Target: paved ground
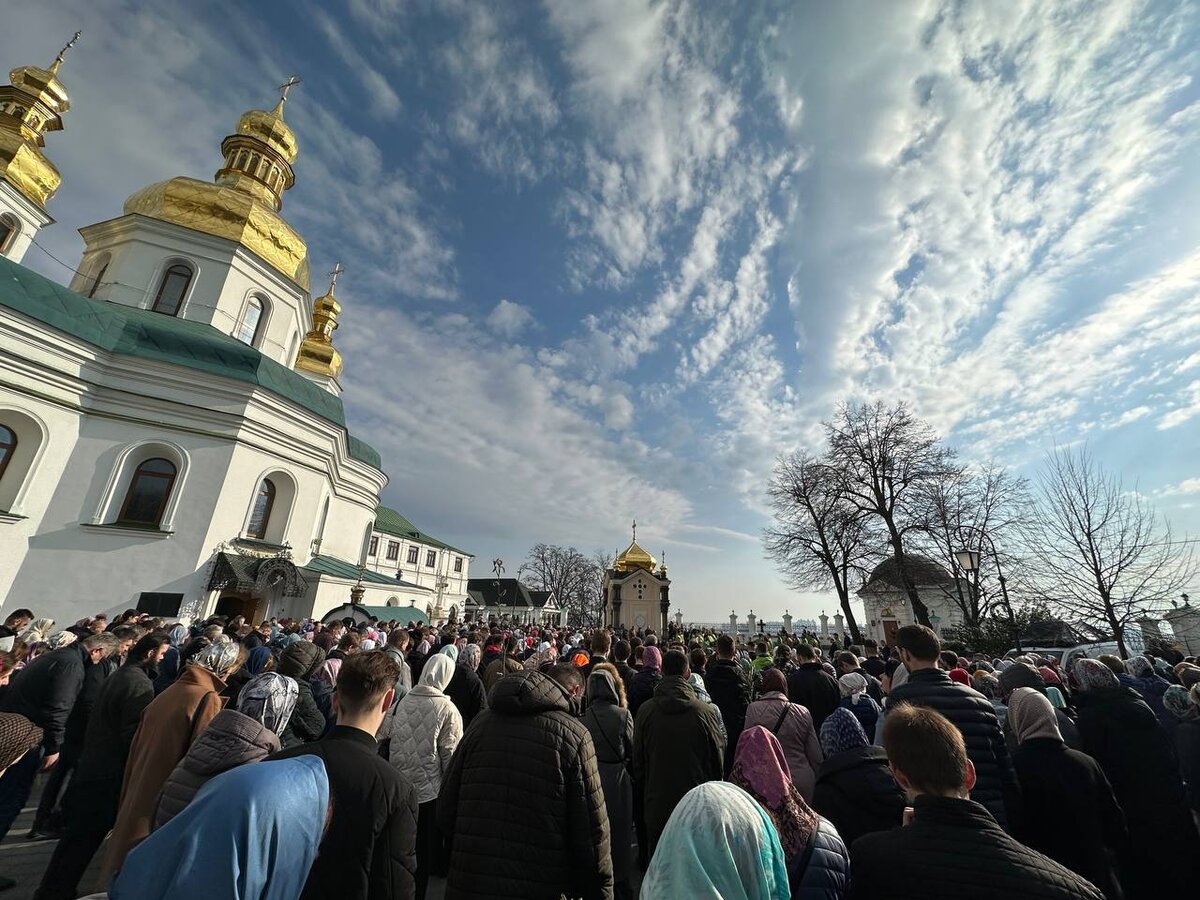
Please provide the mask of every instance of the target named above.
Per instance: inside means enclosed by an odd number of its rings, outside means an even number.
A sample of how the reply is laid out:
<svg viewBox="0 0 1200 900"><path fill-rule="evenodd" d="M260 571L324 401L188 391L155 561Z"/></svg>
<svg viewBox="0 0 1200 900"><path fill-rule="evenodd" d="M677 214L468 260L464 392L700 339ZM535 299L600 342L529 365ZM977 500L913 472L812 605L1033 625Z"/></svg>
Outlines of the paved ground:
<svg viewBox="0 0 1200 900"><path fill-rule="evenodd" d="M0 875L18 879L18 886L0 894L0 900L30 900L53 853L55 841L30 842L25 840L25 835L29 830L45 776L39 776L32 796L7 836L0 845ZM103 857L106 848L102 847L89 871L80 885L81 895L103 891L104 886L98 883L99 875L99 862ZM432 879L427 894L427 900L444 900L445 881L441 879ZM640 886L641 874L635 867L634 880L635 897Z"/></svg>

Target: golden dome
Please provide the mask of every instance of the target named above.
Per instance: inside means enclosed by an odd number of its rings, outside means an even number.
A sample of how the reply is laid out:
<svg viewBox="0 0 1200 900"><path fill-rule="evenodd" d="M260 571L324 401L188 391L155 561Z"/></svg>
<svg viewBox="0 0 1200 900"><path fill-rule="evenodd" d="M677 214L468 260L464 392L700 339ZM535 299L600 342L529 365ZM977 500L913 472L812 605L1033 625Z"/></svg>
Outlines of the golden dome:
<svg viewBox="0 0 1200 900"><path fill-rule="evenodd" d="M342 270L339 262L331 274L331 282L327 293L314 301L313 328L307 334L299 349L295 365L296 369L321 376L338 378L343 370L343 357L332 343L332 334L339 327L338 318L342 309L334 294L337 278Z"/></svg>
<svg viewBox="0 0 1200 900"><path fill-rule="evenodd" d="M53 164L41 153L36 145L22 138L20 134L0 127L0 178L8 182L33 204L43 208L57 190L61 182L61 175Z"/></svg>
<svg viewBox="0 0 1200 900"><path fill-rule="evenodd" d="M635 569L643 569L652 573L657 563L654 557L638 545L635 539L626 550L617 556L614 567L619 572L626 572Z"/></svg>
<svg viewBox="0 0 1200 900"><path fill-rule="evenodd" d="M309 270L306 242L272 207L246 190L185 177L176 177L141 189L129 197L124 204L124 214L138 214L237 242L306 290L309 286Z"/></svg>
<svg viewBox="0 0 1200 900"><path fill-rule="evenodd" d="M298 147L295 134L283 120L283 99L273 111L251 110L243 114L236 125L236 133L242 135L256 138L273 149L289 163L294 163L298 154Z"/></svg>

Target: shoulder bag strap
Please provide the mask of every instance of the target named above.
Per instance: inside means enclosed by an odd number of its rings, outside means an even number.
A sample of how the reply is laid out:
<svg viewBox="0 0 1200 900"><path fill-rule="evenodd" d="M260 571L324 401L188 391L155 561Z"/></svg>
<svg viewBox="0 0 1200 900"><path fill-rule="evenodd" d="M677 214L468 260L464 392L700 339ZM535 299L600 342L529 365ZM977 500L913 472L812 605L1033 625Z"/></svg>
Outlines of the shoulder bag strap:
<svg viewBox="0 0 1200 900"><path fill-rule="evenodd" d="M771 730L772 733L778 736L779 731L785 721L791 706L790 702L785 701L781 713Z"/></svg>

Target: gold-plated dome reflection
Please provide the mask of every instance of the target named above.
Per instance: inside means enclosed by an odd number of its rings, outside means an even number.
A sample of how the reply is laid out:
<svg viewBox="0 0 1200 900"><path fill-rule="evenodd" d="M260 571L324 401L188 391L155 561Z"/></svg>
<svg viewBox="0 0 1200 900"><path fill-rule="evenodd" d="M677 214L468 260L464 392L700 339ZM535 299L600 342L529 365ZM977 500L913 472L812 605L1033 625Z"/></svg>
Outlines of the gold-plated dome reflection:
<svg viewBox="0 0 1200 900"><path fill-rule="evenodd" d="M339 262L330 274L331 280L328 292L314 301L314 319L313 326L300 346L295 364L296 369L322 376L337 378L343 369L343 357L332 343L332 334L339 327L338 318L342 308L335 296L336 281L343 269Z"/></svg>

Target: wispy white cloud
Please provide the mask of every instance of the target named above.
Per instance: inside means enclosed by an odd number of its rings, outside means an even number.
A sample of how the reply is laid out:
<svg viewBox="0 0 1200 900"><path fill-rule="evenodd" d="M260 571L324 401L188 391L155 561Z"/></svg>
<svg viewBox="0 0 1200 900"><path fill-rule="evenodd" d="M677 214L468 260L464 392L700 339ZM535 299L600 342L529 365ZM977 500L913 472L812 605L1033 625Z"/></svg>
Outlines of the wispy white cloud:
<svg viewBox="0 0 1200 900"><path fill-rule="evenodd" d="M508 338L513 338L536 324L536 319L528 307L506 299L501 299L487 317L487 323L492 330Z"/></svg>

